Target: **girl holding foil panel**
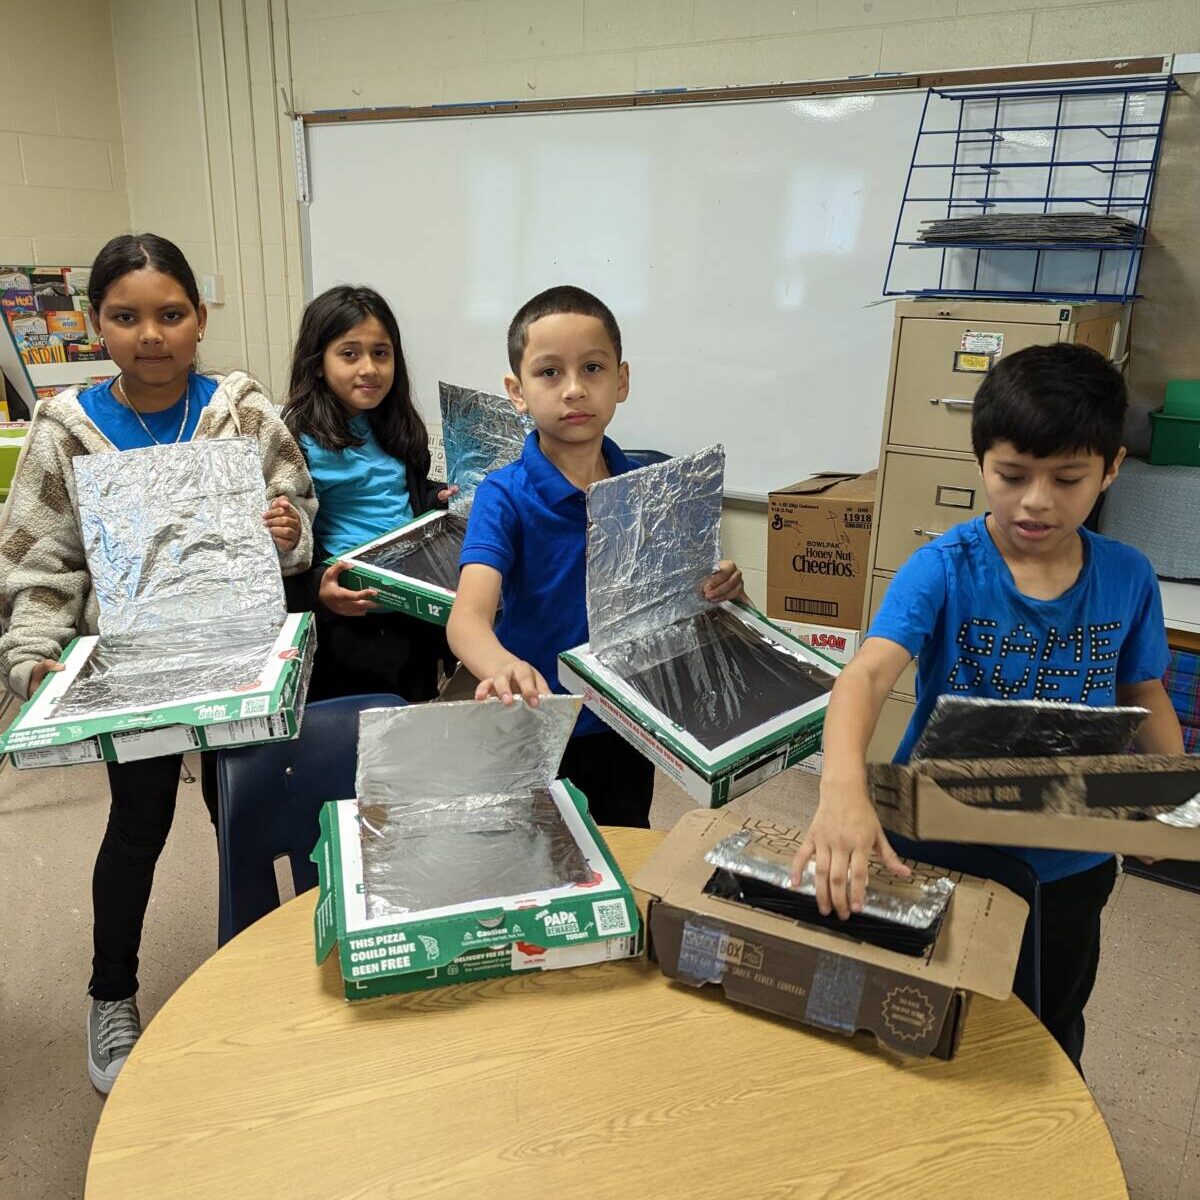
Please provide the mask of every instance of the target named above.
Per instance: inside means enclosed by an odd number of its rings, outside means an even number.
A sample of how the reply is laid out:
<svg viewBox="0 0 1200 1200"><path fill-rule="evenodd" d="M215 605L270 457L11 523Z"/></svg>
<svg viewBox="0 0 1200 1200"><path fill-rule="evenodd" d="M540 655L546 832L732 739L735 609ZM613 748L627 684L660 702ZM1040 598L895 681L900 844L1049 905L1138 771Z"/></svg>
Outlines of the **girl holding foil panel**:
<svg viewBox="0 0 1200 1200"><path fill-rule="evenodd" d="M397 321L385 299L370 288L343 285L331 288L314 299L304 313L294 352L290 387L283 418L305 452L321 506L315 524L318 563L327 555L340 555L395 530L436 507L444 507L456 488L440 490L429 481L430 458L428 434L413 402ZM374 589L352 590L339 585L344 563L312 572L317 597L305 596L298 607L316 609L318 622L317 652L308 699L380 692L398 694L408 701L431 700L436 693L438 661L452 661L442 629L404 614L380 611Z"/></svg>
<svg viewBox="0 0 1200 1200"><path fill-rule="evenodd" d="M99 614L82 542L72 460L86 454L122 451L205 438L254 437L258 442L270 506L263 518L276 545L283 575L306 571L311 561L315 494L302 454L259 384L241 371L218 377L199 373L193 361L208 318L191 268L176 245L153 234L117 236L100 251L90 272L89 301L98 331L120 375L85 390L73 387L38 405L0 528L0 676L19 697L31 696L73 637L97 633ZM89 1078L107 1094L141 1031L136 998L139 943L156 863L172 824L181 767L180 754L107 765L111 797L109 817L93 873L94 953L87 1026ZM215 773L207 755L202 758L202 789L211 818L216 822Z"/></svg>

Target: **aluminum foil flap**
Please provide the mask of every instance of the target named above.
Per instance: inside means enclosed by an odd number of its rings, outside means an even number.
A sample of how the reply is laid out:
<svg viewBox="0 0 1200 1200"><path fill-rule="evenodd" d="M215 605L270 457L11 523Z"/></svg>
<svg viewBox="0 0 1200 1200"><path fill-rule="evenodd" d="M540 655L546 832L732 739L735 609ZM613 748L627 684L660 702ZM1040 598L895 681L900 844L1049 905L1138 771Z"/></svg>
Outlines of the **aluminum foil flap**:
<svg viewBox="0 0 1200 1200"><path fill-rule="evenodd" d="M1108 707L1050 701L992 699L940 695L912 752L911 759L1017 758L1119 754L1128 750L1134 734L1149 712L1139 707Z"/></svg>
<svg viewBox="0 0 1200 1200"><path fill-rule="evenodd" d="M475 807L490 805L509 796L527 796L553 782L582 702L578 696L542 696L536 708L518 701L508 707L498 700L456 702L367 710L360 715L356 787L358 799L425 810L453 801Z"/></svg>
<svg viewBox="0 0 1200 1200"><path fill-rule="evenodd" d="M725 455L722 446L712 446L693 454L651 465L593 484L587 491L587 604L590 649L595 654L712 607L702 596L702 585L718 566Z"/></svg>
<svg viewBox="0 0 1200 1200"><path fill-rule="evenodd" d="M448 483L460 489L449 501L450 512L465 514L469 511L475 491L487 474L520 458L527 434L533 429L532 421L518 413L508 398L440 381L439 386L443 444L446 456Z"/></svg>
<svg viewBox="0 0 1200 1200"><path fill-rule="evenodd" d="M262 519L268 502L257 443L250 438L216 439L76 457L74 467L85 554L100 610L99 631L108 642L158 634L178 638L182 631L205 629L223 643L237 630L249 637L277 631L287 614L277 552Z"/></svg>
<svg viewBox="0 0 1200 1200"><path fill-rule="evenodd" d="M953 894L956 883L945 875L922 881L905 880L893 875L881 864L871 860L863 911L865 915L916 929L927 929L942 915ZM723 839L706 852L705 861L716 867L807 896L815 896L815 864L811 861L807 864L798 887L793 889L790 878L790 859L782 858L761 845L755 831L743 829Z"/></svg>

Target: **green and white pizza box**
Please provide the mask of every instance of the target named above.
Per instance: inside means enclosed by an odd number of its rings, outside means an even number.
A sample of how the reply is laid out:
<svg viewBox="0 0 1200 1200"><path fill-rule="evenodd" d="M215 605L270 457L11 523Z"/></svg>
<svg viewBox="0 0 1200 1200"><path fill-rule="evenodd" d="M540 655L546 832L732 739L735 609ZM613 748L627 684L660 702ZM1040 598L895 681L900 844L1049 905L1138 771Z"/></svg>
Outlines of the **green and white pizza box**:
<svg viewBox="0 0 1200 1200"><path fill-rule="evenodd" d="M74 638L60 658L65 670L48 674L31 699L24 704L8 729L0 737L0 753L7 753L16 768L62 766L105 761L126 762L184 752L227 748L290 739L298 734L315 645L315 630L311 613L288 614L252 685L235 692L202 692L184 694L153 706L101 708L63 718L55 712L96 651L98 636Z"/></svg>
<svg viewBox="0 0 1200 1200"><path fill-rule="evenodd" d="M351 1000L416 991L490 978L586 965L638 956L643 948L643 928L633 893L588 812L585 796L569 782L550 780L581 705L578 697L546 696L536 710L519 703L507 708L498 701L452 703L363 712L360 719L358 793L379 796L367 778L372 770L365 744L383 724L405 722L417 762L402 747L393 756L398 794L431 794L419 781L429 777L421 765L439 759L467 785L437 805L470 803L471 773L486 770L522 740L517 727L546 717L559 722L563 736L541 736L539 748L527 740L518 753L538 758L539 792L545 789L561 820L556 836L575 843L569 851L580 881L402 911L384 904L371 916L371 878L364 866L364 827L370 832L372 798L329 801L320 812L320 836L312 856L318 868L319 888L314 918L316 961L320 965L336 947L345 996ZM405 878L405 862L390 864L387 878ZM512 783L522 772L501 769L489 772ZM492 729L468 743L461 738L485 725ZM452 884L440 893L446 902L455 890ZM458 746L458 754L446 757L447 744ZM420 865L407 868L409 877L421 874ZM432 827L424 840L437 838Z"/></svg>
<svg viewBox="0 0 1200 1200"><path fill-rule="evenodd" d="M466 518L436 509L399 528L339 556L331 556L325 560L327 567L341 560L349 567L340 577L341 587L353 589L376 588L375 604L442 626L447 623L456 592L444 584L456 579ZM419 558L423 566L432 569L426 572L441 579L442 583L375 562L376 556L407 543L421 546L412 557L414 562ZM385 557L384 561L404 561Z"/></svg>
<svg viewBox="0 0 1200 1200"><path fill-rule="evenodd" d="M723 738L719 725L698 736L679 716L689 719L687 710L672 717L650 702L643 693L598 658L587 643L559 655L558 674L560 685L582 695L588 708L704 806L717 808L819 751L830 689L841 668L837 662L775 625L753 607L736 601L715 605L740 626L733 641L752 644L760 638L810 670L822 689L802 702L781 709L769 701L778 693L769 679L759 685L757 696L766 720L750 722L750 707L743 707L737 723L743 727ZM733 672L721 669L732 662L717 645L717 658L706 657L710 675L703 678L669 664L659 667L684 710L701 708L705 690L733 695Z"/></svg>

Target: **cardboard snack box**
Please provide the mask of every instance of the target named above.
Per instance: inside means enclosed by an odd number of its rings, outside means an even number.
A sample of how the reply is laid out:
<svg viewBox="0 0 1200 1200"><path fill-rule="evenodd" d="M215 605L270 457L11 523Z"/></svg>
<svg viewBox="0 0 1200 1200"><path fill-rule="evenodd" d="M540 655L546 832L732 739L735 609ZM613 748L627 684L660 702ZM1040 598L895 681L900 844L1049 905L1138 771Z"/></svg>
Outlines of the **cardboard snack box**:
<svg viewBox="0 0 1200 1200"><path fill-rule="evenodd" d="M644 698L628 681L607 667L587 644L559 655L559 683L582 696L590 709L703 805L717 808L815 753L820 748L824 718L829 702L828 690L803 703L779 713L748 731L709 746ZM732 615L750 631L812 665L816 672L828 678L829 688L840 669L836 663L781 630L748 605L728 602L718 607Z"/></svg>
<svg viewBox="0 0 1200 1200"><path fill-rule="evenodd" d="M870 764L869 771L872 796L883 826L905 836L926 840L1117 853L1192 861L1200 861L1200 827L1179 827L1162 819L1200 794L1200 757L1120 754L1029 758L945 759L919 760L908 765Z"/></svg>
<svg viewBox="0 0 1200 1200"><path fill-rule="evenodd" d="M850 630L859 630L863 619L876 488L876 472L859 475L828 471L769 494L768 506L767 555L767 613L769 617L793 621L813 621Z"/></svg>
<svg viewBox="0 0 1200 1200"><path fill-rule="evenodd" d="M647 950L667 976L695 987L719 986L728 1000L845 1036L864 1030L889 1049L914 1057L952 1058L959 1046L972 992L1003 1000L1010 994L1029 906L999 884L918 865L911 884L891 876L892 886L917 886L924 880L948 875L957 884L935 943L925 956L913 957L705 893L714 869L703 856L729 834L748 829L759 849L790 862L804 832L738 813L696 810L685 814L634 880L635 887L649 893Z"/></svg>
<svg viewBox="0 0 1200 1200"><path fill-rule="evenodd" d="M356 799L328 802L320 814L321 834L312 857L318 868L319 891L314 920L316 962L322 963L336 946L347 999L415 991L480 979L576 966L636 956L642 950L642 926L633 894L590 817L584 795L553 775L580 708L578 697L551 696L533 710L520 703L507 708L498 701L450 703L365 712L361 715ZM493 881L524 882L538 880L531 890L489 890ZM527 859L524 844L531 813L538 851ZM505 790L496 795L497 779L505 780ZM515 877L507 868L520 860ZM503 840L516 827L515 840Z"/></svg>
<svg viewBox="0 0 1200 1200"><path fill-rule="evenodd" d="M170 701L156 706L103 709L67 717L56 715L56 709L85 669L98 645L99 637L74 638L60 658L65 670L49 674L0 738L0 752L8 754L19 769L105 761L125 762L194 750L218 749L293 738L297 734L316 641L311 613L289 614L252 685L236 692L181 693Z"/></svg>

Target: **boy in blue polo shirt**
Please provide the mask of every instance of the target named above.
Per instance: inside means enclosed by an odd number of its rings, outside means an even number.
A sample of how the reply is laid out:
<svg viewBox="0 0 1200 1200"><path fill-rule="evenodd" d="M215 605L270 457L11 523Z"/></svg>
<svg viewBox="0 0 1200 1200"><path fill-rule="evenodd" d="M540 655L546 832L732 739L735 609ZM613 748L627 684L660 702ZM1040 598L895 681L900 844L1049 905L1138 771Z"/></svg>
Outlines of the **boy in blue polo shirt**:
<svg viewBox="0 0 1200 1200"><path fill-rule="evenodd" d="M584 492L592 482L627 472L634 467L604 432L629 390L629 367L621 358L621 335L614 316L599 299L578 288L561 285L533 297L515 315L508 332L509 373L504 383L515 408L531 417L537 429L526 440L521 459L484 479L474 498L461 558L462 572L447 631L452 652L480 681L475 698L497 697L509 704L517 694L533 705L540 695L563 691L557 676L557 654L588 641L585 565L587 518ZM601 824L648 827L653 785L653 766L589 711L582 712L559 770L586 794L593 817ZM716 603L742 595L742 575L732 562L724 562L703 588L706 598ZM502 598L501 618L493 631L493 623Z"/></svg>
<svg viewBox="0 0 1200 1200"><path fill-rule="evenodd" d="M1125 452L1121 442L1127 402L1124 379L1101 355L1083 346L1058 344L1029 348L1002 359L981 385L973 405L972 440L991 510L919 549L898 571L863 644L834 687L824 729L824 765L818 809L792 871L796 877L810 857L815 861L818 906L843 918L862 907L868 856L908 875L880 826L867 789L865 753L886 697L910 659L918 657L917 707L895 758L904 763L940 694L1146 707L1150 712L1135 740L1142 753L1183 754L1180 725L1160 680L1169 660L1159 590L1152 566L1140 551L1082 528L1097 499L1114 481ZM1041 1018L1078 1069L1084 1038L1083 1012L1097 974L1101 914L1116 877L1112 855L1002 847L1031 864L1041 883ZM938 846L892 837L897 849L924 861L938 862Z"/></svg>

